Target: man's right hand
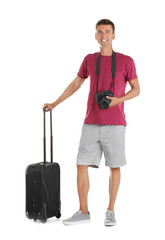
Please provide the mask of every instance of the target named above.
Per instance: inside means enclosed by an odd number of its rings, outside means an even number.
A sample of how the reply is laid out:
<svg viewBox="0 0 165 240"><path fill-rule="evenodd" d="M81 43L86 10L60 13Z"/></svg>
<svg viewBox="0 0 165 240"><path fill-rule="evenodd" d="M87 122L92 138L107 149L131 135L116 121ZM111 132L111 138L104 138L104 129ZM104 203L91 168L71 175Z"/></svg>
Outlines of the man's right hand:
<svg viewBox="0 0 165 240"><path fill-rule="evenodd" d="M50 103L45 103L42 108L43 110L46 106L46 110L45 108L46 112L47 112L54 109L55 107L53 103L52 104Z"/></svg>

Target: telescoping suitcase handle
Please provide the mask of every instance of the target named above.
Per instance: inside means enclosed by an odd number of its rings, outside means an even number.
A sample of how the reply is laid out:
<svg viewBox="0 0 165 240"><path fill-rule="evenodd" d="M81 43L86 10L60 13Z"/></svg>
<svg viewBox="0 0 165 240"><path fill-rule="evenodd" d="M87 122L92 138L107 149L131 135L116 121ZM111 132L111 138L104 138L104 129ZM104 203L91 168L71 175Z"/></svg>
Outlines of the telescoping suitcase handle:
<svg viewBox="0 0 165 240"><path fill-rule="evenodd" d="M46 164L46 122L45 118L46 110L47 107L43 108L43 118L44 130L43 139L44 155L44 164ZM51 159L51 163L53 163L53 141L52 126L52 110L50 110L50 151Z"/></svg>

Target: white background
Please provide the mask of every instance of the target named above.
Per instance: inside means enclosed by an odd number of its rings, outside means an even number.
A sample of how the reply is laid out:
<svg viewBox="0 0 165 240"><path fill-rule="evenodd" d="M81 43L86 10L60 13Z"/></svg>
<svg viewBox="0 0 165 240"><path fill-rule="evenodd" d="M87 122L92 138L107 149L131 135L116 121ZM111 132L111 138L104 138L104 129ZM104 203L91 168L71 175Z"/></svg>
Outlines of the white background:
<svg viewBox="0 0 165 240"><path fill-rule="evenodd" d="M165 45L164 22L165 22L163 1L138 1L82 0L57 1L17 0L13 1L1 0L0 5L0 80L1 84L0 93L1 110L0 125L1 146L0 151L1 168L0 175L0 214L1 228L0 233L4 239L78 239L98 239L102 238L119 239L142 239L151 238L164 239L165 235L163 230L165 221L164 173L165 159L164 136L165 132L164 101L165 88L164 79L164 63ZM99 46L94 36L96 22L103 18L108 18L114 22L116 29L116 38L113 42L113 50L131 56L134 60L141 89L141 95L124 103L127 122L126 141L126 149L127 165L121 168L121 182L115 208L117 223L115 227L108 228L104 226L104 215L108 205L108 194L109 168L104 167L104 156L99 169L89 169L90 187L88 199L92 220L90 224L79 225L68 227L63 225L61 220L70 217L79 209L76 179L77 175L76 159L81 130L85 115L90 79L88 78L79 90L71 97L56 107L53 111L54 161L59 163L61 168L61 186L62 216L59 220L51 219L45 224L28 220L25 216L25 168L29 164L43 161L43 104L55 101L69 84L76 76L83 59L87 54L99 51ZM49 141L49 113L47 113L47 137ZM47 144L47 155L49 159L49 145ZM127 86L127 91L131 88Z"/></svg>

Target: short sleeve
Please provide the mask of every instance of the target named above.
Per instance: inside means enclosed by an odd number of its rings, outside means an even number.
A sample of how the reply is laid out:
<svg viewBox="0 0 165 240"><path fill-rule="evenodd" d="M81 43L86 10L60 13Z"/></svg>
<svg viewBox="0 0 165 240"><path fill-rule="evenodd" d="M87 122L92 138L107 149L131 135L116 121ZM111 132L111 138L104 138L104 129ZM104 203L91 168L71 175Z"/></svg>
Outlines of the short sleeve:
<svg viewBox="0 0 165 240"><path fill-rule="evenodd" d="M132 80L136 78L137 78L136 68L135 65L134 60L130 57L128 57L125 64L125 80L128 81Z"/></svg>
<svg viewBox="0 0 165 240"><path fill-rule="evenodd" d="M77 75L82 78L86 78L84 79L88 78L89 74L88 75L87 62L87 56L85 57L84 58L83 62L82 62L78 72Z"/></svg>

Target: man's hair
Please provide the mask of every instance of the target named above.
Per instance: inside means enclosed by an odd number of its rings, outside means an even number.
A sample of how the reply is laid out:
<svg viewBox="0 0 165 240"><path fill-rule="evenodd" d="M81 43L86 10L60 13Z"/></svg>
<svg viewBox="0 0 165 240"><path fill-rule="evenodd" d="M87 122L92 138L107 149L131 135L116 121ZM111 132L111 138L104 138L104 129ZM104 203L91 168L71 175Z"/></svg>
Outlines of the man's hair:
<svg viewBox="0 0 165 240"><path fill-rule="evenodd" d="M113 22L108 19L103 19L99 20L96 24L96 28L97 30L97 26L102 25L111 25L113 30L113 34L115 31L115 26Z"/></svg>

